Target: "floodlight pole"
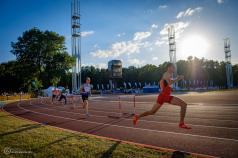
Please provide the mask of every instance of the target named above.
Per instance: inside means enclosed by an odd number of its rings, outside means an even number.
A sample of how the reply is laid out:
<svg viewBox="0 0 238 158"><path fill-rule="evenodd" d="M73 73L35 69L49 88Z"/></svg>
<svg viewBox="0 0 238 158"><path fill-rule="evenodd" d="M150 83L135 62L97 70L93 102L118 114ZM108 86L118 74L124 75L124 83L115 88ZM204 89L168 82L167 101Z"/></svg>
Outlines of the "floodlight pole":
<svg viewBox="0 0 238 158"><path fill-rule="evenodd" d="M175 67L175 72L173 73L173 77L174 79L177 75L177 71L176 58L176 47L175 34L175 30L173 25L170 25L168 28L168 37L169 47L169 51L170 63L173 63ZM173 88L176 88L177 87L177 83L174 83L173 86Z"/></svg>
<svg viewBox="0 0 238 158"><path fill-rule="evenodd" d="M71 3L71 41L72 55L75 59L75 62L72 68L72 91L74 91L74 92L79 90L81 85L81 34L80 30L81 26L80 21L81 16L80 13L80 1L78 0L72 0Z"/></svg>
<svg viewBox="0 0 238 158"><path fill-rule="evenodd" d="M232 88L233 86L233 77L232 72L231 57L231 53L230 44L230 40L229 38L225 38L224 41L224 46L225 58L226 66L225 64L226 70L226 74L227 84L227 88Z"/></svg>

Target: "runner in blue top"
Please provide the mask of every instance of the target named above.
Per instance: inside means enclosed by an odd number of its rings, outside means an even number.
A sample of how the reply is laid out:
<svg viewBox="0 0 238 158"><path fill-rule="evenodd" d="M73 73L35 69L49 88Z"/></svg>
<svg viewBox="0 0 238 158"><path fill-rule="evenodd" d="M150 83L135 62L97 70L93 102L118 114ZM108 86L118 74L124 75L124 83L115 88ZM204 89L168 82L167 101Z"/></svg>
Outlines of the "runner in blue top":
<svg viewBox="0 0 238 158"><path fill-rule="evenodd" d="M80 91L82 96L83 104L83 108L87 109L86 110L86 115L89 116L88 109L88 98L91 93L91 83L90 85L91 80L88 76L86 79L86 82L81 86Z"/></svg>

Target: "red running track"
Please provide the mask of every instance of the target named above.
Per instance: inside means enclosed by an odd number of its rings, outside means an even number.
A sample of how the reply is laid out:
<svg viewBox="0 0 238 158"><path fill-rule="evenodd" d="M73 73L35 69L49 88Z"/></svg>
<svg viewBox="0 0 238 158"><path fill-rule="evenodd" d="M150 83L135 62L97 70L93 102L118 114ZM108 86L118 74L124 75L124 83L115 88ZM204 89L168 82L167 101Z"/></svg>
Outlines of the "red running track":
<svg viewBox="0 0 238 158"><path fill-rule="evenodd" d="M217 102L216 104L206 103L206 96L201 104L196 102L189 104L188 108L186 121L192 128L192 130L187 130L178 128L179 112L179 108L175 106L164 105L161 110L154 116L148 116L139 121L138 125L135 128L132 123L132 118L129 114L119 118L107 116L120 116L117 100L109 96L110 97L96 98L90 99L90 117L86 117L83 109L77 105L74 109L72 105L50 104L48 101L40 102L36 100L25 101L9 104L4 107L5 110L15 115L41 123L72 130L112 138L139 143L189 152L222 157L238 157L237 147L238 145L238 105L235 103L229 103L229 105L223 106L224 103ZM136 112L139 113L145 111L146 109L150 109L154 96L146 96L148 97L145 102L139 98L137 103L136 101ZM131 111L133 102L127 100L122 106L124 107L123 111Z"/></svg>

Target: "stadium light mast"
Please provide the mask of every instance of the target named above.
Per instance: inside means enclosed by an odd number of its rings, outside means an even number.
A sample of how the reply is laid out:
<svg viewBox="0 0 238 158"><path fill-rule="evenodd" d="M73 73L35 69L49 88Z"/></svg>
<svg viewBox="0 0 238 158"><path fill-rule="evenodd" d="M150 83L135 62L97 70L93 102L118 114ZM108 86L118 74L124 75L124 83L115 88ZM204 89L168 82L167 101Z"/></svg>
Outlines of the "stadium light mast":
<svg viewBox="0 0 238 158"><path fill-rule="evenodd" d="M227 84L227 88L232 88L233 86L233 77L232 72L231 57L231 53L230 44L230 40L229 38L225 38L224 41L224 46L225 58L226 66L225 64L226 70L226 74Z"/></svg>
<svg viewBox="0 0 238 158"><path fill-rule="evenodd" d="M177 77L177 72L176 57L176 47L175 34L175 30L173 25L170 25L168 28L168 36L169 48L169 52L170 62L173 63L176 69L173 75L173 79L176 75ZM177 87L177 83L176 82L173 86L173 88L176 88Z"/></svg>
<svg viewBox="0 0 238 158"><path fill-rule="evenodd" d="M76 58L74 59L76 60L72 68L72 91L74 91L74 92L80 89L81 83L81 37L80 26L81 28L80 19L80 1L78 0L71 0L71 40L72 56Z"/></svg>

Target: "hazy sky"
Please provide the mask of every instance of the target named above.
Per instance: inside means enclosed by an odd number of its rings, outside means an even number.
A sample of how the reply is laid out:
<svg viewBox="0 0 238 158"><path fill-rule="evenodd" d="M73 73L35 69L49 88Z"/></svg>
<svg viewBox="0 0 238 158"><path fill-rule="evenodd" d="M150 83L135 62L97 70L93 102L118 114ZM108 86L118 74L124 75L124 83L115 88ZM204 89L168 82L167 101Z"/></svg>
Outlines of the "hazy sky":
<svg viewBox="0 0 238 158"><path fill-rule="evenodd" d="M167 40L167 25L173 23L176 29L177 59L184 59L191 55L199 57L204 57L208 59L224 60L223 41L224 37L230 37L231 41L232 57L232 63L238 63L238 38L237 34L238 24L238 0L81 0L82 28L82 59L83 65L94 65L100 67L106 67L108 61L112 59L121 59L124 66L132 65L137 66L145 65L149 63L157 65L169 60L169 54ZM16 41L22 32L33 27L36 27L42 30L49 30L54 31L66 37L66 45L70 54L71 33L70 24L70 0L0 0L0 62L5 62L16 58L10 53L11 48L10 43Z"/></svg>

